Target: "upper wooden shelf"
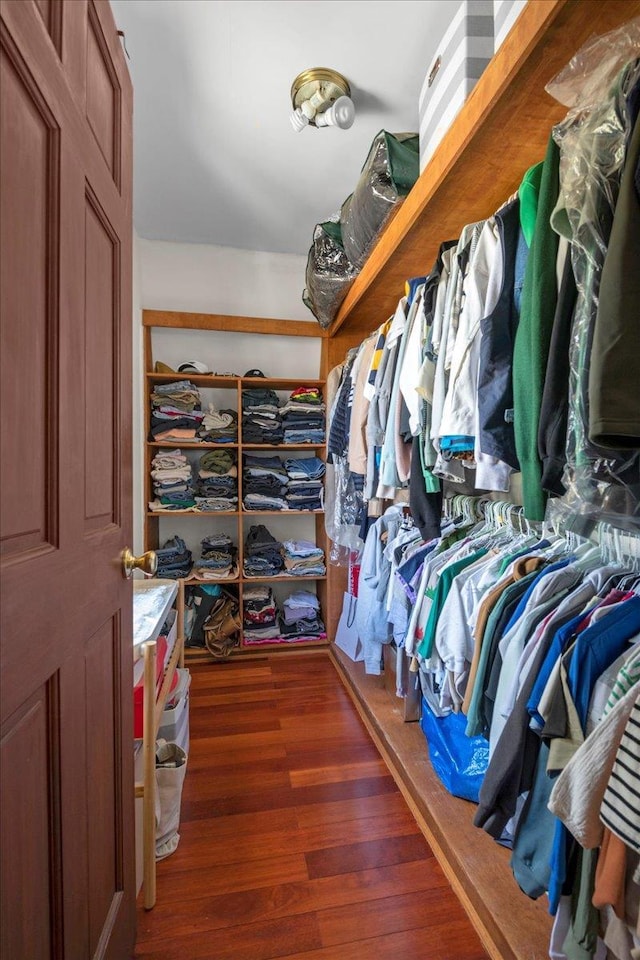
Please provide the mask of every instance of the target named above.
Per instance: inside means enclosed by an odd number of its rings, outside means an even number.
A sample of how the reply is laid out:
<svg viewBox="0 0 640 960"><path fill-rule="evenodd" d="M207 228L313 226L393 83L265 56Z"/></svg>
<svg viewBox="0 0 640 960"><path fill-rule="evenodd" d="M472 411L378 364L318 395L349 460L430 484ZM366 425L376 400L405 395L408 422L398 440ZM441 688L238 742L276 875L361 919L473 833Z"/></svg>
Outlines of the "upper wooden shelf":
<svg viewBox="0 0 640 960"><path fill-rule="evenodd" d="M213 374L199 374L189 371L166 373L147 372L146 377L150 384L162 384L174 382L181 380L189 380L195 385L201 387L220 387L237 389L239 382L243 388L266 388L278 391L286 391L290 392L302 386L324 387L325 381L321 379L297 378L284 378L232 376Z"/></svg>
<svg viewBox="0 0 640 960"><path fill-rule="evenodd" d="M457 238L463 225L490 216L518 187L525 170L543 158L552 126L566 115L567 109L545 92L545 85L561 70L590 36L605 34L640 13L640 0L530 0L400 209L381 236L349 292L328 334L333 338L339 331L354 337L369 333L394 312L407 279L426 274L433 266L441 242Z"/></svg>
<svg viewBox="0 0 640 960"><path fill-rule="evenodd" d="M237 389L239 377L214 374L198 374L192 371L186 371L180 372L176 371L175 373L164 373L150 372L146 374L148 380L151 385L156 384L165 384L184 380L188 380L197 386L210 388L217 387L222 388Z"/></svg>
<svg viewBox="0 0 640 960"><path fill-rule="evenodd" d="M196 313L190 312L150 310L142 310L143 327L162 327L245 333L257 333L274 335L307 337L324 339L328 337L328 331L321 328L315 320L310 319L305 321L268 318Z"/></svg>
<svg viewBox="0 0 640 960"><path fill-rule="evenodd" d="M302 386L307 387L324 387L325 381L321 379L295 378L243 377L241 379L243 388L257 388L266 387L278 391L292 391Z"/></svg>

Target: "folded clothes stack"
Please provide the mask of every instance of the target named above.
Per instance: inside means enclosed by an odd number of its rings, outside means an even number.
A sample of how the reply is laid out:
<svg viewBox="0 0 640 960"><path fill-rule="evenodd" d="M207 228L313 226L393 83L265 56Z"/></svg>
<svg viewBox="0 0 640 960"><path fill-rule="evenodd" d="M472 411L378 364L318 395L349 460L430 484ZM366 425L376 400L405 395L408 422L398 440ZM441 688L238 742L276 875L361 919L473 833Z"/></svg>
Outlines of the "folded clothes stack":
<svg viewBox="0 0 640 960"><path fill-rule="evenodd" d="M235 454L228 450L209 450L200 458L196 501L198 509L203 512L220 511L236 511L238 507L237 480L238 473Z"/></svg>
<svg viewBox="0 0 640 960"><path fill-rule="evenodd" d="M150 441L171 443L198 442L197 433L202 423L204 415L201 409L199 389L190 380L179 380L171 383L156 385L151 396L152 407L150 429Z"/></svg>
<svg viewBox="0 0 640 960"><path fill-rule="evenodd" d="M213 443L233 443L237 441L238 431L238 420L237 413L231 409L223 409L218 411L213 404L209 404L207 412L203 416L198 432L199 438L203 441Z"/></svg>
<svg viewBox="0 0 640 960"><path fill-rule="evenodd" d="M271 444L275 445L281 443L283 438L282 423L277 394L272 389L255 387L244 389L242 393L242 438L244 443Z"/></svg>
<svg viewBox="0 0 640 960"><path fill-rule="evenodd" d="M326 569L323 550L310 541L302 540L287 540L282 543L285 569L285 573L291 576L302 576L317 577L326 575Z"/></svg>
<svg viewBox="0 0 640 960"><path fill-rule="evenodd" d="M161 578L176 579L188 577L191 571L192 563L192 553L187 548L183 539L176 535L165 542L162 547L155 551L158 560L157 577Z"/></svg>
<svg viewBox="0 0 640 960"><path fill-rule="evenodd" d="M325 442L325 429L326 409L320 390L316 387L301 386L292 392L286 405L281 408L284 442L291 444L310 443L317 444Z"/></svg>
<svg viewBox="0 0 640 960"><path fill-rule="evenodd" d="M201 558L194 563L193 576L205 580L230 580L238 578L237 550L229 536L221 533L206 536L201 542Z"/></svg>
<svg viewBox="0 0 640 960"><path fill-rule="evenodd" d="M250 527L245 542L243 568L246 577L270 577L279 575L284 570L284 562L282 554L282 544L274 538L265 526L261 524Z"/></svg>
<svg viewBox="0 0 640 960"><path fill-rule="evenodd" d="M186 510L193 511L197 509L194 490L191 466L186 456L177 449L172 451L164 450L158 451L151 464L151 476L153 483L153 489L156 499L149 504L149 510L156 512L167 512L179 510Z"/></svg>
<svg viewBox="0 0 640 960"><path fill-rule="evenodd" d="M295 640L300 641L307 640L326 639L326 633L324 624L320 618L319 612L320 606L317 597L308 591L297 591L290 595L283 603L281 630L283 639L291 641Z"/></svg>
<svg viewBox="0 0 640 960"><path fill-rule="evenodd" d="M278 457L256 456L245 454L243 460L243 502L245 510L251 511L270 510L287 510L287 504L286 500L288 475L284 465Z"/></svg>
<svg viewBox="0 0 640 960"><path fill-rule="evenodd" d="M243 600L243 630L245 643L259 643L279 638L281 634L280 623L275 600L271 588L257 585L245 589Z"/></svg>
<svg viewBox="0 0 640 960"><path fill-rule="evenodd" d="M323 501L322 496L323 485L322 480L326 469L324 463L318 456L308 458L289 458L284 463L288 479L286 501L289 510L321 510Z"/></svg>

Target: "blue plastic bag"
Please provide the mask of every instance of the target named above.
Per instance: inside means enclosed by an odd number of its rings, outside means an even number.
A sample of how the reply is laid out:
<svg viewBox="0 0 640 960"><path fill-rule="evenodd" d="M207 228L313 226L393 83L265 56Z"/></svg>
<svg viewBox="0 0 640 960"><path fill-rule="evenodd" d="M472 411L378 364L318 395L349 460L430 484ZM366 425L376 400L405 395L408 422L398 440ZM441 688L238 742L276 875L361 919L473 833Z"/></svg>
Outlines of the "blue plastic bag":
<svg viewBox="0 0 640 960"><path fill-rule="evenodd" d="M430 759L436 773L445 787L451 794L477 803L480 789L489 761L489 742L481 736L470 738L465 735L466 719L465 715L452 713L444 717L436 717L424 698L422 708L421 728L427 740Z"/></svg>

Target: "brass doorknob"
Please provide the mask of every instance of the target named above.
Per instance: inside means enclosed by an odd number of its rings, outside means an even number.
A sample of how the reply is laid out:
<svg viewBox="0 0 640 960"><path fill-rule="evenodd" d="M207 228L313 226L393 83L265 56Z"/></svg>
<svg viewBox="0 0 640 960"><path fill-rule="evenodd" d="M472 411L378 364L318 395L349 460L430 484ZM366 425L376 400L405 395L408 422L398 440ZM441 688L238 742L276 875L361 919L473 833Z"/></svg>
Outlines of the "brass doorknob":
<svg viewBox="0 0 640 960"><path fill-rule="evenodd" d="M135 569L140 569L146 577L151 577L156 574L158 566L157 554L152 550L146 552L138 558L134 556L129 547L126 547L122 553L122 564L124 577L129 579Z"/></svg>

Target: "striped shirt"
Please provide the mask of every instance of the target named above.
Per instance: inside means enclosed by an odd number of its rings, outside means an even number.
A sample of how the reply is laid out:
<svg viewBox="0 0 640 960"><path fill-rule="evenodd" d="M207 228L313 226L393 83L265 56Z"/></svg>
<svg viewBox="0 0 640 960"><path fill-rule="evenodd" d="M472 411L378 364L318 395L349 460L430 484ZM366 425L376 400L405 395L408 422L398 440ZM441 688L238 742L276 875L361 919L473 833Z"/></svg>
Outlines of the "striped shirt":
<svg viewBox="0 0 640 960"><path fill-rule="evenodd" d="M379 328L379 329L366 383L363 391L365 398L371 401L375 395L375 388L377 373L382 357L387 336L392 324L393 316Z"/></svg>
<svg viewBox="0 0 640 960"><path fill-rule="evenodd" d="M633 707L622 736L609 782L602 803L600 815L602 822L628 846L640 853L640 694Z"/></svg>
<svg viewBox="0 0 640 960"><path fill-rule="evenodd" d="M634 685L640 681L640 649L636 654L632 655L626 663L620 668L603 712L603 718L615 705Z"/></svg>

